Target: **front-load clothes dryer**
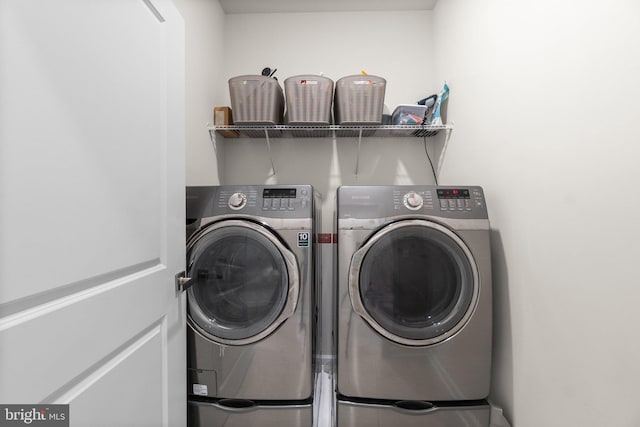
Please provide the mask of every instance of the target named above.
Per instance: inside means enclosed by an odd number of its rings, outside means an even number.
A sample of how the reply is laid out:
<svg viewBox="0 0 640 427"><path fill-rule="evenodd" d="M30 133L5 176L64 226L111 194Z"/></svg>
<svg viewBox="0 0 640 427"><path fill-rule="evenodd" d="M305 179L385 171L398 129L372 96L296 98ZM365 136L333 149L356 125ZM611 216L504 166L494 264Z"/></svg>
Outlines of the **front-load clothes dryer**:
<svg viewBox="0 0 640 427"><path fill-rule="evenodd" d="M475 186L446 187L416 186L344 186L339 188L337 197L338 259L337 324L337 364L338 426L351 427L370 426L373 419L384 420L384 425L451 427L488 427L489 406L485 400L489 394L492 339L492 292L489 224L483 189Z"/></svg>
<svg viewBox="0 0 640 427"><path fill-rule="evenodd" d="M307 185L241 186L187 187L187 219L189 236L187 242L187 275L191 280L187 293L188 329L187 335L189 414L189 426L249 426L253 425L287 427L312 426L314 323L314 203L312 187Z"/></svg>

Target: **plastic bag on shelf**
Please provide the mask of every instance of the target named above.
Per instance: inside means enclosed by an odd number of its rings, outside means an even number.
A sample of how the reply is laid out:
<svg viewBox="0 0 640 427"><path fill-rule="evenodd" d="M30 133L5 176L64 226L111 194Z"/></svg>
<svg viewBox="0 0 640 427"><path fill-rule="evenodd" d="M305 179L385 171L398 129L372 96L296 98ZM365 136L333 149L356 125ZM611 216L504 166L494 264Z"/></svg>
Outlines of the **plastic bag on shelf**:
<svg viewBox="0 0 640 427"><path fill-rule="evenodd" d="M440 126L444 125L441 115L441 106L444 101L446 101L449 95L449 85L445 82L443 87L438 94L434 107L434 110L429 124L431 125Z"/></svg>

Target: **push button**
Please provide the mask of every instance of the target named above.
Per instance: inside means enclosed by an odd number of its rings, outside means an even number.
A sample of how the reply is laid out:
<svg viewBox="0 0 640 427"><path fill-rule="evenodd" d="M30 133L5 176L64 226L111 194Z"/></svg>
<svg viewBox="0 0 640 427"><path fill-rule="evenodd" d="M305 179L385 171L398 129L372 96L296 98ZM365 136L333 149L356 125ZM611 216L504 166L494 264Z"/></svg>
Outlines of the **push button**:
<svg viewBox="0 0 640 427"><path fill-rule="evenodd" d="M263 199L263 210L269 210L271 207L271 199Z"/></svg>

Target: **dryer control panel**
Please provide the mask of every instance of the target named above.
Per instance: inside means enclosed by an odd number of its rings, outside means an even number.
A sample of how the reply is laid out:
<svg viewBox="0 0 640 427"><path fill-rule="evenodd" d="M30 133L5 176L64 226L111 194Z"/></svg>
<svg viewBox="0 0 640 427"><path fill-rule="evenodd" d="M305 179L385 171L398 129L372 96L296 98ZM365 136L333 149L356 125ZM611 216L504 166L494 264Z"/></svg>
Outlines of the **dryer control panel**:
<svg viewBox="0 0 640 427"><path fill-rule="evenodd" d="M399 215L427 215L459 219L487 219L487 213L484 195L481 187L475 186L454 186L414 185L400 185L396 186L344 186L339 188L338 193L339 205L338 214L340 218L387 218Z"/></svg>
<svg viewBox="0 0 640 427"><path fill-rule="evenodd" d="M470 211L476 208L484 208L484 198L480 188L438 188L437 193L440 210L445 211Z"/></svg>
<svg viewBox="0 0 640 427"><path fill-rule="evenodd" d="M393 191L394 197L394 206L396 210L405 208L411 211L438 210L443 211L456 212L471 211L484 208L484 198L480 188L459 187L461 188L439 188L429 189L417 188L404 192L400 190Z"/></svg>

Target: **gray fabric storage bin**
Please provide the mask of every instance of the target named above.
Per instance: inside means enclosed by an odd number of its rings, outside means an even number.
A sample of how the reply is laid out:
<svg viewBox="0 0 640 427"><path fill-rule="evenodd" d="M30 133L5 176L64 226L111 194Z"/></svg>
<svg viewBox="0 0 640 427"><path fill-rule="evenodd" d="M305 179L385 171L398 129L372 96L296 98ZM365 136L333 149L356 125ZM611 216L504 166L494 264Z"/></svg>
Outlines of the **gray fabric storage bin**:
<svg viewBox="0 0 640 427"><path fill-rule="evenodd" d="M286 100L287 120L290 125L330 125L334 83L331 79L322 76L310 75L299 75L287 78L284 83Z"/></svg>
<svg viewBox="0 0 640 427"><path fill-rule="evenodd" d="M230 96L234 119L234 124L243 125L268 125L281 124L283 120L284 108L284 98L283 91L277 80L269 77L256 75L245 75L231 78L229 81Z"/></svg>
<svg viewBox="0 0 640 427"><path fill-rule="evenodd" d="M386 85L386 80L380 77L369 75L353 75L341 78L336 83L334 103L334 112L336 124L343 125L380 125L382 122L382 117Z"/></svg>

